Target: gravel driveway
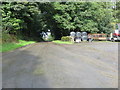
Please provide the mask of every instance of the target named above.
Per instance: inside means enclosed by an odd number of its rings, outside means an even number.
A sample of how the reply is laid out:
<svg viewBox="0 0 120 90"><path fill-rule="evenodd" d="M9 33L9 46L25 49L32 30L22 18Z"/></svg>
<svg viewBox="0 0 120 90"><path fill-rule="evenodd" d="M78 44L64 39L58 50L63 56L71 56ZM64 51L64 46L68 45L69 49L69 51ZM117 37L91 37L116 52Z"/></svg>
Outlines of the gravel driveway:
<svg viewBox="0 0 120 90"><path fill-rule="evenodd" d="M78 44L64 45L66 44L56 44L51 42L47 42L45 43L36 43L10 52L4 53L3 52L2 59L2 72L3 70L2 77L2 87L5 88L117 88L118 86L118 43L108 42L99 42L85 43L85 42Z"/></svg>

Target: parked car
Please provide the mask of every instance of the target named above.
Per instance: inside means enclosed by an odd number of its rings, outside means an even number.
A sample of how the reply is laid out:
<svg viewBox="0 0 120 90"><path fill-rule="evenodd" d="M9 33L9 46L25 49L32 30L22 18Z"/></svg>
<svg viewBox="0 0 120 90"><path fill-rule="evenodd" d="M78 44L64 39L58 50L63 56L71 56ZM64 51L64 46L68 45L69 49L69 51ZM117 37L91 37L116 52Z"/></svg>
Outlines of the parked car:
<svg viewBox="0 0 120 90"><path fill-rule="evenodd" d="M112 41L120 41L120 30L116 29L113 33L110 34L109 40Z"/></svg>

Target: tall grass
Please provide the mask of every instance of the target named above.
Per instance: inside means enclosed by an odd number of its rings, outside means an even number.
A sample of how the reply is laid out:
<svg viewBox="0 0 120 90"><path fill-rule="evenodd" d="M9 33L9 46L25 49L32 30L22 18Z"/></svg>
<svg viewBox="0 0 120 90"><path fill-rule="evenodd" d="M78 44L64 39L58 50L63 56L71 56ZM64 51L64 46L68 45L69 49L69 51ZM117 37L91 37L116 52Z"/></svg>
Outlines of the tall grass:
<svg viewBox="0 0 120 90"><path fill-rule="evenodd" d="M30 44L35 43L35 41L31 41L19 40L20 39L16 36L18 35L11 35L5 32L2 32L2 38L0 38L0 52L5 52L16 49L17 48Z"/></svg>

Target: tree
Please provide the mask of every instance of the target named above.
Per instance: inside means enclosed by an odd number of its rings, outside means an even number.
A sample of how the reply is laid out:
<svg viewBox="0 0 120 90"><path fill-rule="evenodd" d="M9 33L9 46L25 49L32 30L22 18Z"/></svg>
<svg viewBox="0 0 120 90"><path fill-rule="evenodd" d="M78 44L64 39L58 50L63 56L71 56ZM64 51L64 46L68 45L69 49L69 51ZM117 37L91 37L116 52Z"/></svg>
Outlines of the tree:
<svg viewBox="0 0 120 90"><path fill-rule="evenodd" d="M113 17L111 13L112 13L111 3L100 2L96 3L98 2L53 2L55 3L51 3L51 5L53 8L54 14L51 15L53 15L53 19L54 21L57 25L57 26L61 31L62 35L69 35L69 33L71 30L78 31L85 31L89 33L109 33L111 32L112 24L111 26L112 18Z"/></svg>
<svg viewBox="0 0 120 90"><path fill-rule="evenodd" d="M42 27L40 22L42 21L41 12L39 8L38 9L38 4L33 2L8 2L10 3L3 2L2 5L2 16L3 20L2 18L3 26L3 32L7 32L7 33L16 35L21 34L22 36L31 37L39 36L40 28L41 27Z"/></svg>
<svg viewBox="0 0 120 90"><path fill-rule="evenodd" d="M118 21L116 22L120 23L120 1L119 1L117 2L116 3L116 17Z"/></svg>
<svg viewBox="0 0 120 90"><path fill-rule="evenodd" d="M49 29L51 30L52 34L56 39L60 39L62 36L66 36L69 35L70 31L85 31L89 33L110 33L112 28L111 22L113 21L113 12L111 7L111 3L101 2L48 2L44 3L34 2L8 2L10 3L3 2L2 5L2 14L3 20L2 18L3 26L3 31L8 32L6 33L17 35L19 34L24 36L29 37L35 38L36 37L40 37L40 32L45 31L46 31Z"/></svg>

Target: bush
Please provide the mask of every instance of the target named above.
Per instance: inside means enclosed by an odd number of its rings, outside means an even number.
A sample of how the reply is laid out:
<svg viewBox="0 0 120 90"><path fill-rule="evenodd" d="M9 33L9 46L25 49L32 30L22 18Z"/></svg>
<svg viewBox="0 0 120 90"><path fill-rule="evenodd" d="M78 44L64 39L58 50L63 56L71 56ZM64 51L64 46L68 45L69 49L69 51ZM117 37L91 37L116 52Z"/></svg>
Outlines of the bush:
<svg viewBox="0 0 120 90"><path fill-rule="evenodd" d="M49 41L53 41L54 39L54 37L50 35L48 39L46 40Z"/></svg>
<svg viewBox="0 0 120 90"><path fill-rule="evenodd" d="M3 43L16 42L18 42L18 40L16 36L15 35L11 35L3 32L2 35L2 43Z"/></svg>
<svg viewBox="0 0 120 90"><path fill-rule="evenodd" d="M60 39L63 41L71 41L71 37L69 36L64 36Z"/></svg>

